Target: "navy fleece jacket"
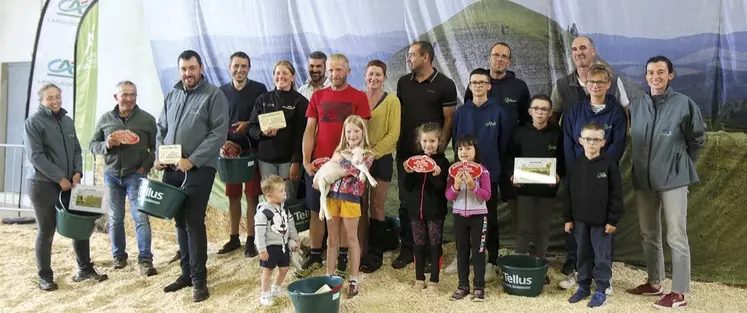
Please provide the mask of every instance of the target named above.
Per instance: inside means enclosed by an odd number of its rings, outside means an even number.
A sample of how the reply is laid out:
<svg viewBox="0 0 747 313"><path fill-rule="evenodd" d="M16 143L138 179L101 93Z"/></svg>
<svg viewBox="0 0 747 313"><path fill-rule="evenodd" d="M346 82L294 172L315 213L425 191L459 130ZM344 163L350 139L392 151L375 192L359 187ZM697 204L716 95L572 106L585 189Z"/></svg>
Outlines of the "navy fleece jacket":
<svg viewBox="0 0 747 313"><path fill-rule="evenodd" d="M593 121L598 123L604 127L606 143L602 150L618 164L622 157L625 147L627 120L625 112L623 108L613 95L607 95L605 99L605 108L598 113L594 113L591 108L590 99L588 96L581 102L573 105L563 117L562 125L564 136L564 153L566 165L570 166L576 158L584 154L583 146L579 143L578 138L581 137L581 130L583 126Z"/></svg>
<svg viewBox="0 0 747 313"><path fill-rule="evenodd" d="M490 98L487 101L478 107L469 99L464 105L458 108L453 119L452 132L452 146L456 153L458 149L456 142L463 135L471 134L477 137L481 160L481 164L486 167L491 174L491 183L497 183L501 172L502 159L506 152L511 138L513 123L511 123L509 116L499 104L494 99Z"/></svg>

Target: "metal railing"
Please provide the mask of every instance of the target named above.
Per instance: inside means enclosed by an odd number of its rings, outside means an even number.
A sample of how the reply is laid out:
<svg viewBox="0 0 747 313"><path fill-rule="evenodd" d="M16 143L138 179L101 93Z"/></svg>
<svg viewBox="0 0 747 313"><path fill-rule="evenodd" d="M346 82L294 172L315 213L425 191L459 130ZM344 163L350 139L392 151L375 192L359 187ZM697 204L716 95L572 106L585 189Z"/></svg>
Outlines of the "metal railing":
<svg viewBox="0 0 747 313"><path fill-rule="evenodd" d="M28 171L32 166L26 157L26 153L24 145L14 144L0 144L0 211L17 211L20 217L21 212L33 212L31 201L28 196L28 192L26 184L26 175ZM96 160L95 156L86 149L82 147L83 175L80 182L83 184L96 184L95 165Z"/></svg>

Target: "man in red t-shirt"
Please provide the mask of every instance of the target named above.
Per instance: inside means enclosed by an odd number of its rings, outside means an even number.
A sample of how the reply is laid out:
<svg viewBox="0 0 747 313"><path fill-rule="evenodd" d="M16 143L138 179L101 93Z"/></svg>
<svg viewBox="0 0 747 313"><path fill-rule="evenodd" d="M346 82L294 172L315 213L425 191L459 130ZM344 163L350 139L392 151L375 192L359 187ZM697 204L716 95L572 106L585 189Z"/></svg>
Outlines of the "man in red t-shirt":
<svg viewBox="0 0 747 313"><path fill-rule="evenodd" d="M350 70L348 59L343 54L332 54L327 61L326 67L328 76L331 82L330 87L315 91L310 100L306 114L307 124L303 139L303 165L305 169L306 205L313 211L318 213L320 206L320 193L312 187L312 178L318 169L310 162L319 158L331 158L340 140L345 119L351 115L358 115L365 120L370 119L370 110L367 97L365 93L347 84L347 80ZM310 235L311 251L307 259L303 264L303 270L297 271L296 275L300 277L306 277L313 271L322 267L322 243L325 231L325 223L312 214L310 225ZM347 248L340 248L336 274L343 276L347 263ZM346 247L345 239L341 239L341 246Z"/></svg>

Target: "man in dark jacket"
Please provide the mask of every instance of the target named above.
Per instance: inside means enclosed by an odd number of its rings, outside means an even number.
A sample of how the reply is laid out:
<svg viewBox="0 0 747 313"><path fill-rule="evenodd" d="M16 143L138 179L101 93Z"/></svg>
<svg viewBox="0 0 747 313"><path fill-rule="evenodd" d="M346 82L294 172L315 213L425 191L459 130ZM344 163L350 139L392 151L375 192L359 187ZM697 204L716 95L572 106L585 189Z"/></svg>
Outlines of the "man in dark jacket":
<svg viewBox="0 0 747 313"><path fill-rule="evenodd" d="M507 137L509 142L518 126L532 121L528 111L529 107L530 93L526 83L522 80L516 77L514 72L507 69L511 65L512 55L510 47L506 42L498 42L492 46L489 57L490 71L490 80L491 88L488 93L488 98L493 100L506 112L509 125L504 129L508 130ZM507 203L511 215L513 231L516 231L517 211L517 196L512 184L506 174L508 170L501 170L500 175L493 169L488 168L491 172L491 179L498 183L501 200ZM473 98L473 93L470 88L467 88L464 98L465 103ZM496 208L498 196L492 196L488 208ZM505 148L502 152L501 159L505 159ZM495 188L492 195L497 195ZM481 145L481 149L488 148Z"/></svg>
<svg viewBox="0 0 747 313"><path fill-rule="evenodd" d="M155 118L145 111L140 109L136 103L137 91L135 84L130 81L123 81L117 84L117 93L113 96L118 103L113 110L106 113L99 118L94 132L89 144L89 148L92 153L104 156L105 163L104 174L104 181L109 190L109 233L112 245L113 265L115 269L123 269L127 264L126 240L124 226L125 198L129 196L130 204L130 212L134 222L139 253L138 260L140 274L146 276L156 275L157 271L153 266L153 256L151 250L151 229L148 216L138 211L137 194L141 178L146 178L155 160L155 140L157 132ZM132 132L138 136L139 142L122 142L113 136L113 132L121 132L125 130Z"/></svg>
<svg viewBox="0 0 747 313"><path fill-rule="evenodd" d="M164 145L181 145L182 157L176 164L170 167L157 161L156 169L165 170L162 182L186 190L187 197L174 219L176 223L177 237L181 254L181 276L173 283L164 288L164 292L174 292L188 286L194 286L193 299L196 303L210 298L206 280L207 242L205 222L206 209L216 172L215 165L221 146L224 144L228 127L227 99L218 87L209 83L201 74L203 69L201 57L193 50L186 50L179 55L178 62L181 79L165 97L165 105L158 122L157 149Z"/></svg>
<svg viewBox="0 0 747 313"><path fill-rule="evenodd" d="M266 85L247 78L249 72L251 68L251 62L249 56L240 51L233 54L230 58L229 70L232 75L232 81L220 87L228 100L229 124L228 140L236 143L241 146L242 154L257 150L258 142L250 137L247 132L251 113L258 97L267 91ZM239 228L241 212L242 184L234 184L226 183L225 188L225 193L229 201L229 207L230 239L216 254L223 254L231 252L241 247L239 236ZM254 225L254 217L256 208L258 204L258 198L261 193L260 186L261 178L259 174L259 167L255 165L255 172L252 180L243 184L243 190L247 200L247 208L246 219L247 225ZM244 254L247 259L258 255L254 242L254 227L248 227Z"/></svg>

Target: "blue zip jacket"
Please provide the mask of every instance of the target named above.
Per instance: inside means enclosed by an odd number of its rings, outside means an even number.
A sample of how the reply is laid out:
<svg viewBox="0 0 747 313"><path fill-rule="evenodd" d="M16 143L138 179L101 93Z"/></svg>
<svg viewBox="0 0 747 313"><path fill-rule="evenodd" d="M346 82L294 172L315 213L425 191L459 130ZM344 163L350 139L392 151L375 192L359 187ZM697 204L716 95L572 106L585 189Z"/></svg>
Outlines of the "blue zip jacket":
<svg viewBox="0 0 747 313"><path fill-rule="evenodd" d="M581 135L581 130L583 126L593 121L598 123L604 127L606 144L601 151L606 152L617 164L622 157L625 147L627 120L625 112L623 108L613 95L607 95L605 99L605 108L598 113L594 113L591 108L589 95L581 102L572 106L567 113L563 116L562 125L564 136L564 153L566 166L570 166L576 158L584 154L584 150L578 139Z"/></svg>
<svg viewBox="0 0 747 313"><path fill-rule="evenodd" d="M504 110L494 99L490 98L478 108L471 100L467 100L464 105L458 108L453 119L452 134L452 146L456 154L458 150L456 142L461 136L471 134L477 137L482 165L486 167L491 174L491 183L497 183L499 179L501 171L501 158L507 150L510 141L513 124L509 119L509 115Z"/></svg>

